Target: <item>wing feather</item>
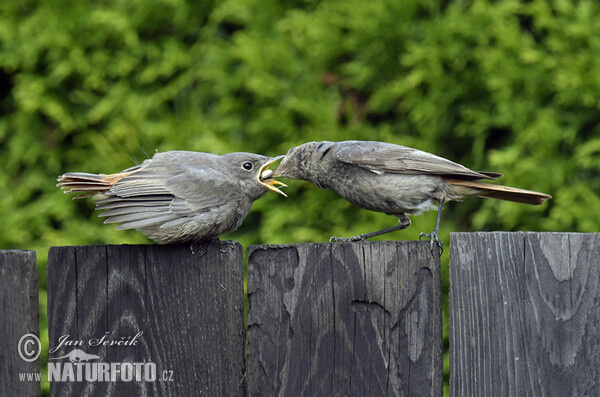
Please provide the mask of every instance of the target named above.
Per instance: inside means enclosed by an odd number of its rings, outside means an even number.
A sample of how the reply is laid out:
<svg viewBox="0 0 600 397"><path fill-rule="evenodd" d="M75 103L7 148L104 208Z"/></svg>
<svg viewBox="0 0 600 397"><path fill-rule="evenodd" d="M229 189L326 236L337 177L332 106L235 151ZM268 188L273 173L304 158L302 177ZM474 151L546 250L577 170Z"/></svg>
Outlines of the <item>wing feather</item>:
<svg viewBox="0 0 600 397"><path fill-rule="evenodd" d="M189 221L191 219L187 217L183 217L181 218L180 218L169 221L166 222L161 225L161 229L162 229L179 226Z"/></svg>
<svg viewBox="0 0 600 397"><path fill-rule="evenodd" d="M125 198L114 195L101 199L97 201L97 209L109 208L113 205L143 205L147 203L162 201L166 201L169 202L173 199L173 195L169 194L170 195L155 195L143 196L131 197Z"/></svg>
<svg viewBox="0 0 600 397"><path fill-rule="evenodd" d="M381 142L358 141L341 142L335 158L343 162L360 166L374 172L378 171L382 172L402 174L419 174L453 176L471 179L494 179L501 176L501 174L488 172L477 172L469 169L459 164L424 151L399 145Z"/></svg>
<svg viewBox="0 0 600 397"><path fill-rule="evenodd" d="M171 214L167 211L145 211L147 212L129 213L112 216L108 218L103 222L106 224L115 223L119 223L137 221L145 219L156 218L154 219L165 217L167 216L172 217L170 216L176 217L176 214Z"/></svg>
<svg viewBox="0 0 600 397"><path fill-rule="evenodd" d="M108 197L97 202L97 209L107 210L99 215L107 218L104 223L122 223L116 228L120 230L141 228L158 225L162 228L177 226L189 221L195 216L220 205L236 190L227 184L227 179L218 168L218 156L203 153L176 151L156 154L150 161L146 161L129 175L117 181L107 193Z"/></svg>
<svg viewBox="0 0 600 397"><path fill-rule="evenodd" d="M168 202L166 205L149 207L147 206L132 206L118 207L104 212L97 216L101 217L110 217L118 215L139 213L152 212L161 212L168 211L169 207Z"/></svg>
<svg viewBox="0 0 600 397"><path fill-rule="evenodd" d="M169 199L163 200L135 200L127 199L129 200L112 201L107 203L101 204L96 207L99 210L107 210L120 208L135 207L161 207L170 205L173 198L169 196Z"/></svg>
<svg viewBox="0 0 600 397"><path fill-rule="evenodd" d="M165 215L163 216L155 217L132 221L122 223L116 227L116 230L120 230L137 229L160 224L177 218L177 215Z"/></svg>

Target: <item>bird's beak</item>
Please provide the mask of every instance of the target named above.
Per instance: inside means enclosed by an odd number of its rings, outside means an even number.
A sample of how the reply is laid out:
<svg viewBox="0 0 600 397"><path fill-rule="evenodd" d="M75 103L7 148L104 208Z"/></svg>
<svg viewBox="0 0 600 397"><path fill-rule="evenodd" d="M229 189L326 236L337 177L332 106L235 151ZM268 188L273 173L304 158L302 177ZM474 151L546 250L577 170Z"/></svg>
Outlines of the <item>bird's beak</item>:
<svg viewBox="0 0 600 397"><path fill-rule="evenodd" d="M284 155L281 155L274 158L262 165L258 177L259 183L266 187L268 189L287 197L288 196L274 185L277 185L283 187L287 187L287 185L277 180L273 179L273 170L268 169L268 167L277 161L284 157Z"/></svg>
<svg viewBox="0 0 600 397"><path fill-rule="evenodd" d="M290 168L288 159L289 153L288 155L284 155L279 157L284 157L283 159L275 169L273 172L272 178L290 178L294 179L294 173L290 172Z"/></svg>

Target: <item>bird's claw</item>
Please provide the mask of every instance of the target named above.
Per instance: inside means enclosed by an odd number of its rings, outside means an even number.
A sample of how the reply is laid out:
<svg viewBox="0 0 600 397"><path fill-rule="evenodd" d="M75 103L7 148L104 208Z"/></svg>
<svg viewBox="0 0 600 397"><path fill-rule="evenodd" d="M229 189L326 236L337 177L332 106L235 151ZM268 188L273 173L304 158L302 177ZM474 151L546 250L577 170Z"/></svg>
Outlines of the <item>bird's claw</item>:
<svg viewBox="0 0 600 397"><path fill-rule="evenodd" d="M427 233L421 232L419 236L419 240L420 242L423 237L425 237L429 238L430 242L430 247L432 255L436 255L434 253L434 244L436 245L439 251L440 256L443 252L443 244L441 240L439 238L438 234L434 232L430 233Z"/></svg>
<svg viewBox="0 0 600 397"><path fill-rule="evenodd" d="M366 241L366 237L362 236L364 235L358 235L360 236L355 236L347 238L332 236L329 238L329 242L351 242L362 241Z"/></svg>

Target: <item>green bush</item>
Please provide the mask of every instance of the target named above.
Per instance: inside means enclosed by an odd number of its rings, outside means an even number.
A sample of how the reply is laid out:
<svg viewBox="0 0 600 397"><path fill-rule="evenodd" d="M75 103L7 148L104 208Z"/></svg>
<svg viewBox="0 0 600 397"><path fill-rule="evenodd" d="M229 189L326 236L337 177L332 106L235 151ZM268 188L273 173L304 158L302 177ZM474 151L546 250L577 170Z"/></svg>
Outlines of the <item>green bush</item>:
<svg viewBox="0 0 600 397"><path fill-rule="evenodd" d="M451 2L435 0L329 1L275 1L235 0L200 2L179 0L49 1L8 0L0 3L0 190L0 248L31 248L39 252L41 285L45 287L45 260L50 245L147 242L137 232L117 232L97 219L91 200L71 201L55 187L56 175L68 171L117 172L147 158L157 150L183 149L221 153L241 150L273 155L285 153L290 147L311 140L370 139L388 141L431 151L475 169L503 172L505 184L551 193L555 198L541 208L476 199L448 205L442 221L442 239L447 242L449 231L488 230L542 230L596 232L600 223L600 26L596 20L600 6L594 1L557 0L553 1L480 0ZM300 182L291 182L288 200L270 193L258 202L240 230L223 236L246 244L324 241L331 235L348 236L396 224L395 218L358 209L330 193ZM413 218L412 228L383 238L413 239L433 227L435 213Z"/></svg>

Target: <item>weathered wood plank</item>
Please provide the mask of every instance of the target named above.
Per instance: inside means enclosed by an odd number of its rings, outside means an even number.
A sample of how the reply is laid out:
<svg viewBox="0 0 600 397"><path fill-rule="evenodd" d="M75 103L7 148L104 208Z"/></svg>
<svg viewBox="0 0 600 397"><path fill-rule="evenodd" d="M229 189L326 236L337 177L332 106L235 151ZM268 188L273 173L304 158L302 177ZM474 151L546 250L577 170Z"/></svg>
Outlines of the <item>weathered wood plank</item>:
<svg viewBox="0 0 600 397"><path fill-rule="evenodd" d="M40 351L41 347L33 337L20 338L27 334L33 334L39 338L38 283L36 256L35 251L9 250L0 250L0 313L1 317L0 326L0 396L37 396L41 394L39 379L35 381L21 381L18 374L29 373L40 373L40 358L34 359ZM29 362L22 359L19 353L19 348L26 360L33 360Z"/></svg>
<svg viewBox="0 0 600 397"><path fill-rule="evenodd" d="M248 394L252 396L327 395L357 396L442 395L442 337L439 257L432 256L428 243L380 241L368 242L323 244L302 244L250 247L248 254L248 294L249 306L247 335Z"/></svg>
<svg viewBox="0 0 600 397"><path fill-rule="evenodd" d="M504 395L535 396L600 395L600 291L598 284L600 269L600 234L558 233L452 233L450 241L451 253L450 272L450 395L463 396Z"/></svg>
<svg viewBox="0 0 600 397"><path fill-rule="evenodd" d="M49 354L51 359L64 355L76 348L100 357L90 362L152 362L156 364L157 378L156 382L60 382L51 384L51 396L106 395L156 395L160 396L201 395L209 396L220 395L236 396L244 394L244 335L242 247L238 243L224 242L213 242L207 244L93 246L71 247L52 247L49 253L48 268L48 300L50 349L60 345L59 338L67 334L71 340L83 341L83 346L65 346ZM108 346L103 344L89 346L90 339L131 340L141 332L134 345ZM170 377L172 372L172 381L160 381L162 375ZM65 363L65 359L51 361Z"/></svg>

